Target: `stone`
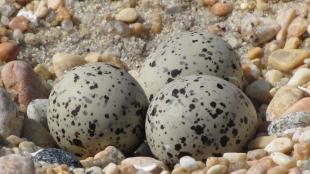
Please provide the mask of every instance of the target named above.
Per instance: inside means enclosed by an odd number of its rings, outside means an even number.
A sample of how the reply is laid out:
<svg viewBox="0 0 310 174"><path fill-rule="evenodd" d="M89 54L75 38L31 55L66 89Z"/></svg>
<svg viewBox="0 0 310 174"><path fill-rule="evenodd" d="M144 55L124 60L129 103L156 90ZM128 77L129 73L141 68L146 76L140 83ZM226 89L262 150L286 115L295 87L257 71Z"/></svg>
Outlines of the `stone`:
<svg viewBox="0 0 310 174"><path fill-rule="evenodd" d="M265 80L269 82L272 86L276 86L276 84L280 81L283 76L282 72L281 71L272 69L272 70L267 71L265 74Z"/></svg>
<svg viewBox="0 0 310 174"><path fill-rule="evenodd" d="M10 146L16 147L22 142L26 140L15 135L11 135L7 137L6 138L7 143L8 142Z"/></svg>
<svg viewBox="0 0 310 174"><path fill-rule="evenodd" d="M270 155L273 161L274 162L280 166L288 168L291 168L296 166L296 159L295 161L292 157L280 152L275 152Z"/></svg>
<svg viewBox="0 0 310 174"><path fill-rule="evenodd" d="M66 164L67 166L77 168L82 166L79 160L72 154L63 150L54 148L48 148L41 150L35 154L33 158L34 162L40 162L38 161L44 162L50 164L56 164L54 163L62 164Z"/></svg>
<svg viewBox="0 0 310 174"><path fill-rule="evenodd" d="M161 173L160 172L165 170L169 170L169 168L162 162L150 157L129 157L131 158L127 158L121 162L121 168L131 168L128 166L135 166L133 167L137 170L141 170L145 172L149 172L151 173L156 171L157 174L157 172Z"/></svg>
<svg viewBox="0 0 310 174"><path fill-rule="evenodd" d="M267 173L268 174L287 174L288 173L288 169L284 167L280 166L275 166L277 167L274 167L268 170Z"/></svg>
<svg viewBox="0 0 310 174"><path fill-rule="evenodd" d="M265 149L268 153L277 152L287 153L291 151L293 148L293 143L291 139L286 137L280 137L278 138L277 138L271 141L265 148Z"/></svg>
<svg viewBox="0 0 310 174"><path fill-rule="evenodd" d="M34 15L38 18L43 18L47 16L48 12L47 2L45 1L40 1L37 8L34 13ZM54 3L57 1L53 1Z"/></svg>
<svg viewBox="0 0 310 174"><path fill-rule="evenodd" d="M299 68L294 74L289 81L287 85L296 87L301 86L308 82L309 80L310 82L310 69L306 68Z"/></svg>
<svg viewBox="0 0 310 174"><path fill-rule="evenodd" d="M268 121L272 121L282 117L282 113L283 115L287 109L302 98L304 97L304 92L299 89L295 87L285 86L284 86L280 88L276 93L268 106L266 113L266 120Z"/></svg>
<svg viewBox="0 0 310 174"><path fill-rule="evenodd" d="M251 60L258 58L262 58L264 54L264 50L260 47L253 47L255 48L251 48L248 52L247 57Z"/></svg>
<svg viewBox="0 0 310 174"><path fill-rule="evenodd" d="M1 157L15 153L11 150L11 149L6 147L2 147L1 149L0 147L0 157ZM1 172L1 168L0 170Z"/></svg>
<svg viewBox="0 0 310 174"><path fill-rule="evenodd" d="M11 61L16 60L20 50L18 46L14 43L10 42L3 42L1 43L0 44L0 60L4 62L8 62Z"/></svg>
<svg viewBox="0 0 310 174"><path fill-rule="evenodd" d="M223 154L223 158L224 158L228 160L229 160L230 163L234 163L240 161L246 161L247 157L247 154L245 153L239 153L227 152Z"/></svg>
<svg viewBox="0 0 310 174"><path fill-rule="evenodd" d="M286 38L287 32L288 27L292 21L293 21L297 14L296 10L292 8L290 8L288 9L280 10L276 18L276 22L281 26L281 30L278 33L276 37L277 40L281 42L284 42Z"/></svg>
<svg viewBox="0 0 310 174"><path fill-rule="evenodd" d="M308 58L310 57L310 53L308 50L296 49L280 49L271 53L271 54L268 59L268 64L272 65L275 69L285 72L289 72L300 65L303 64L304 59Z"/></svg>
<svg viewBox="0 0 310 174"><path fill-rule="evenodd" d="M18 146L19 150L23 151L21 152L33 153L38 150L38 146L37 148L36 146L33 142L29 141L25 141L21 142Z"/></svg>
<svg viewBox="0 0 310 174"><path fill-rule="evenodd" d="M64 6L64 0L48 0L47 3L47 7L54 10L57 10L59 7Z"/></svg>
<svg viewBox="0 0 310 174"><path fill-rule="evenodd" d="M299 142L306 142L310 141L310 130L309 129L307 130L302 131L298 139Z"/></svg>
<svg viewBox="0 0 310 174"><path fill-rule="evenodd" d="M12 61L6 64L5 64L1 72L1 77L4 85L7 91L15 95L15 100L19 103L21 111L26 111L28 105L32 100L40 98L47 98L49 94L49 92L47 88L43 85L41 81L36 75L32 69L30 65L23 61Z"/></svg>
<svg viewBox="0 0 310 174"><path fill-rule="evenodd" d="M191 172L199 168L197 161L191 157L187 156L183 156L180 160L179 163L181 167L190 172Z"/></svg>
<svg viewBox="0 0 310 174"><path fill-rule="evenodd" d="M285 113L301 112L310 112L310 97L305 97L298 101L289 108L287 109Z"/></svg>
<svg viewBox="0 0 310 174"><path fill-rule="evenodd" d="M267 104L271 101L272 97L269 91L271 90L272 86L266 80L262 79L255 81L249 85L247 87L245 91L245 92L250 98L260 102L262 103L266 103Z"/></svg>
<svg viewBox="0 0 310 174"><path fill-rule="evenodd" d="M85 64L86 62L82 56L70 54L62 53L57 53L53 56L52 60L53 62L53 66L56 76L58 77L62 76L65 72L77 66L79 66Z"/></svg>
<svg viewBox="0 0 310 174"><path fill-rule="evenodd" d="M20 31L25 32L27 29L28 31L29 25L28 27L29 23L29 22L27 18L23 16L17 16L13 18L12 18L9 24L9 28L13 30L19 29Z"/></svg>
<svg viewBox="0 0 310 174"><path fill-rule="evenodd" d="M12 100L10 98L9 94L2 88L0 88L0 111L1 109L0 118L0 135L4 137L6 137L10 135L14 135L18 136L20 135L23 123L23 117L19 115L18 116L18 111L16 106Z"/></svg>
<svg viewBox="0 0 310 174"><path fill-rule="evenodd" d="M293 157L296 160L307 160L309 158L310 154L310 143L308 142L299 142L301 143L294 144Z"/></svg>
<svg viewBox="0 0 310 174"><path fill-rule="evenodd" d="M207 174L226 174L228 170L227 166L218 164L213 166L207 171Z"/></svg>
<svg viewBox="0 0 310 174"><path fill-rule="evenodd" d="M155 14L152 19L151 25L150 32L160 34L163 29L163 18L161 14L159 13L157 14Z"/></svg>
<svg viewBox="0 0 310 174"><path fill-rule="evenodd" d="M264 149L270 142L276 138L275 136L259 136L261 137L257 137L250 142L248 146L249 149Z"/></svg>
<svg viewBox="0 0 310 174"><path fill-rule="evenodd" d="M287 40L283 49L296 49L300 47L302 41L297 37L292 37Z"/></svg>
<svg viewBox="0 0 310 174"><path fill-rule="evenodd" d="M203 4L206 6L212 6L218 2L218 0L203 0Z"/></svg>
<svg viewBox="0 0 310 174"><path fill-rule="evenodd" d="M31 159L31 157L26 157L16 154L11 154L0 158L0 173L3 174L35 174L35 171L34 164Z"/></svg>
<svg viewBox="0 0 310 174"><path fill-rule="evenodd" d="M139 170L137 169L132 165L122 165L120 166L120 170L121 172L119 173L130 174L137 174ZM143 172L139 171L142 173L148 173L144 171Z"/></svg>
<svg viewBox="0 0 310 174"><path fill-rule="evenodd" d="M247 174L247 169L241 169L234 171L229 174Z"/></svg>
<svg viewBox="0 0 310 174"><path fill-rule="evenodd" d="M281 135L287 130L291 129L295 129L299 127L303 127L310 126L310 112L292 112L294 113L289 113L285 114L279 119L272 122L271 123L268 127L268 134L271 135Z"/></svg>
<svg viewBox="0 0 310 174"><path fill-rule="evenodd" d="M86 54L85 61L88 63L102 62L110 64L117 67L121 69L128 69L127 65L117 56L111 53L105 53L102 55L101 55L98 53L92 52L94 53L89 53L87 56Z"/></svg>
<svg viewBox="0 0 310 174"><path fill-rule="evenodd" d="M297 17L292 21L287 30L288 37L299 37L303 35L307 30L308 23L306 19L303 17L299 16Z"/></svg>
<svg viewBox="0 0 310 174"><path fill-rule="evenodd" d="M46 115L47 109L49 103L48 99L34 99L36 100L31 101L28 106L27 109L27 116L28 118L33 120L39 123L47 130L49 129L48 127Z"/></svg>
<svg viewBox="0 0 310 174"><path fill-rule="evenodd" d="M123 22L133 23L134 22L138 19L139 16L135 8L127 8L123 9L115 15L115 19Z"/></svg>
<svg viewBox="0 0 310 174"><path fill-rule="evenodd" d="M266 150L262 149L256 149L254 150L248 151L247 154L247 160L254 161L254 160L258 160L268 155L268 152Z"/></svg>
<svg viewBox="0 0 310 174"><path fill-rule="evenodd" d="M116 164L112 163L108 164L103 170L104 174L120 174L120 170L118 166Z"/></svg>
<svg viewBox="0 0 310 174"><path fill-rule="evenodd" d="M45 65L41 64L37 64L35 68L33 69L35 73L43 78L43 79L48 80L52 78L53 76L53 74L52 73L48 71L48 69Z"/></svg>
<svg viewBox="0 0 310 174"><path fill-rule="evenodd" d="M56 143L53 138L45 127L43 127L40 123L35 120L34 120L27 118L26 118L23 123L22 133L22 137L24 137L33 142L37 145L44 148L49 147L55 147L56 145Z"/></svg>
<svg viewBox="0 0 310 174"><path fill-rule="evenodd" d="M102 169L96 166L86 169L85 173L86 172L88 174L103 174L103 173Z"/></svg>
<svg viewBox="0 0 310 174"><path fill-rule="evenodd" d="M95 160L101 160L105 165L100 167L105 167L107 165L112 162L113 163L118 164L122 163L120 162L125 159L125 157L120 150L113 146L108 146L102 151L97 153L94 157Z"/></svg>
<svg viewBox="0 0 310 174"><path fill-rule="evenodd" d="M232 12L233 10L233 4L229 3L224 3L218 2L214 4L210 9L210 10L214 15L219 16L226 16Z"/></svg>

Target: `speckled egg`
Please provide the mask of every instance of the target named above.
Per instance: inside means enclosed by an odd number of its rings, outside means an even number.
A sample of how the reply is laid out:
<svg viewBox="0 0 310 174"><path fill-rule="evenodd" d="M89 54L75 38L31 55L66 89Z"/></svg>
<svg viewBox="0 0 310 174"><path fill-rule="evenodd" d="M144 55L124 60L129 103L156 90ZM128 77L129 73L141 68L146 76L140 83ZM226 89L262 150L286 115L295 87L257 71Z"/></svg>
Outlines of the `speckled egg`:
<svg viewBox="0 0 310 174"><path fill-rule="evenodd" d="M64 75L62 79L55 85L49 97L49 106L47 114L48 125L52 135L60 147L75 154L80 157L92 156L99 151L110 145L114 146L126 153L132 151L143 140L144 134L144 123L148 102L143 90L135 80L125 71L104 63L97 63L93 64L89 64L75 68Z"/></svg>
<svg viewBox="0 0 310 174"><path fill-rule="evenodd" d="M245 94L238 88L234 85L224 80L217 77L205 75L194 75L192 76L183 77L168 84L156 94L148 109L145 128L147 141L154 155L168 164L175 164L183 156L191 156L198 160L205 160L210 156L217 156L225 152L238 152L256 132L257 118L256 112L254 106Z"/></svg>
<svg viewBox="0 0 310 174"><path fill-rule="evenodd" d="M148 98L151 101L155 94L166 84L179 77L198 74L217 76L233 83L240 87L242 86L242 70L240 61L238 56L226 42L219 37L209 33L203 32L182 32L171 37L159 45L155 51L148 57L140 72L140 76L138 80L142 87L143 87Z"/></svg>

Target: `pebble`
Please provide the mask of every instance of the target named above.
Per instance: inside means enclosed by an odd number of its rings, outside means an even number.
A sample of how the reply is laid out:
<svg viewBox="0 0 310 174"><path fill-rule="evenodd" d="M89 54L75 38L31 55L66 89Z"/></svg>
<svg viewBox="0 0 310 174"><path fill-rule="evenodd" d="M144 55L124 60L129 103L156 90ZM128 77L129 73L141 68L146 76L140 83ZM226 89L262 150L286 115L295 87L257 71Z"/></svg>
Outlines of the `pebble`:
<svg viewBox="0 0 310 174"><path fill-rule="evenodd" d="M284 114L286 110L299 100L304 97L304 92L299 89L295 87L288 86L284 86L279 89L278 90L276 93L268 106L266 113L266 117L267 121L272 121L282 117L282 114Z"/></svg>
<svg viewBox="0 0 310 174"><path fill-rule="evenodd" d="M267 81L263 79L260 79L255 81L249 85L247 87L245 91L246 94L251 98L262 103L266 103L267 104L271 101L272 97L269 91L270 91L272 87L270 83Z"/></svg>
<svg viewBox="0 0 310 174"><path fill-rule="evenodd" d="M309 80L310 82L310 69L306 68L299 68L294 74L291 78L287 85L293 86L298 87L296 86L301 86L308 82Z"/></svg>
<svg viewBox="0 0 310 174"><path fill-rule="evenodd" d="M287 153L291 151L293 148L293 143L291 139L286 137L280 137L278 138L277 138L271 141L265 148L265 149L268 153L277 152Z"/></svg>
<svg viewBox="0 0 310 174"><path fill-rule="evenodd" d="M48 89L43 85L41 81L36 75L32 69L30 65L23 61L11 61L4 66L1 72L1 77L4 85L6 89L9 93L16 94L17 100L19 104L22 111L26 111L28 104L33 100L39 98L47 98L47 97L49 93Z"/></svg>
<svg viewBox="0 0 310 174"><path fill-rule="evenodd" d="M7 141L11 146L16 147L22 142L26 140L14 135L11 135L7 137L6 138Z"/></svg>
<svg viewBox="0 0 310 174"><path fill-rule="evenodd" d="M310 112L310 97L306 97L298 101L287 110L286 113L301 112Z"/></svg>
<svg viewBox="0 0 310 174"><path fill-rule="evenodd" d="M163 29L163 18L161 14L155 14L153 17L151 24L150 32L155 33L161 33L161 32Z"/></svg>
<svg viewBox="0 0 310 174"><path fill-rule="evenodd" d="M118 164L122 163L120 162L125 159L125 157L122 153L122 152L118 150L118 149L113 146L108 146L102 151L97 153L94 157L95 160L101 160L103 164L101 167L105 167L107 165L112 162L113 163Z"/></svg>
<svg viewBox="0 0 310 174"><path fill-rule="evenodd" d="M277 164L288 169L291 168L295 167L296 165L296 160L295 160L290 156L287 155L280 152L275 152L270 155L273 161Z"/></svg>
<svg viewBox="0 0 310 174"><path fill-rule="evenodd" d="M298 37L292 37L287 40L283 49L295 49L299 48L302 42Z"/></svg>
<svg viewBox="0 0 310 174"><path fill-rule="evenodd" d="M22 152L33 153L38 150L38 149L34 143L30 141L24 141L20 143L18 147Z"/></svg>
<svg viewBox="0 0 310 174"><path fill-rule="evenodd" d="M0 60L6 62L13 61L11 60L16 60L17 57L19 53L19 47L15 44L11 42L2 42L4 43L0 43Z"/></svg>
<svg viewBox="0 0 310 174"><path fill-rule="evenodd" d="M191 157L187 156L185 156L181 158L179 162L180 166L186 170L190 172L191 172L199 168L198 164L197 164L196 160Z"/></svg>
<svg viewBox="0 0 310 174"><path fill-rule="evenodd" d="M267 173L268 174L287 174L288 173L288 169L284 167L280 166L275 166L277 167L274 167L268 170Z"/></svg>
<svg viewBox="0 0 310 174"><path fill-rule="evenodd" d="M215 165L219 164L227 166L229 166L229 160L222 157L208 157L207 161L206 162L206 169L208 169Z"/></svg>
<svg viewBox="0 0 310 174"><path fill-rule="evenodd" d="M52 78L53 76L54 75L50 72L49 71L45 65L41 64L37 64L35 68L33 69L35 73L43 78L43 79L48 80Z"/></svg>
<svg viewBox="0 0 310 174"><path fill-rule="evenodd" d="M295 129L299 127L305 127L310 125L310 112L295 112L293 113L289 113L285 114L279 119L271 122L271 123L268 127L268 134L271 135L281 135L287 130L291 129Z"/></svg>
<svg viewBox="0 0 310 174"><path fill-rule="evenodd" d="M53 65L54 70L57 77L58 77L62 76L65 72L77 66L79 66L85 64L86 62L82 56L72 54L62 53L56 53L53 57L52 59Z"/></svg>
<svg viewBox="0 0 310 174"><path fill-rule="evenodd" d="M8 3L3 4L5 5L1 5L0 10L1 15L7 17L11 17L14 13L16 10L16 8L12 5Z"/></svg>
<svg viewBox="0 0 310 174"><path fill-rule="evenodd" d="M104 174L119 174L120 173L120 169L119 168L116 164L112 163L108 164L106 167L105 166L103 170Z"/></svg>
<svg viewBox="0 0 310 174"><path fill-rule="evenodd" d="M64 6L64 0L48 0L47 3L47 7L54 10L57 10L59 7Z"/></svg>
<svg viewBox="0 0 310 174"><path fill-rule="evenodd" d="M77 168L78 167L82 167L81 163L77 159L74 155L70 153L60 149L52 148L48 148L38 151L33 158L34 162L40 162L38 161L45 162L50 164L54 164L56 163L61 164L65 164L71 167Z"/></svg>
<svg viewBox="0 0 310 174"><path fill-rule="evenodd" d="M88 174L103 174L102 169L96 166L86 169L85 173L86 172Z"/></svg>
<svg viewBox="0 0 310 174"><path fill-rule="evenodd" d="M256 149L254 150L248 151L247 154L247 160L254 161L254 160L258 160L268 155L268 152L266 150L262 149Z"/></svg>
<svg viewBox="0 0 310 174"><path fill-rule="evenodd" d="M40 1L37 8L34 13L34 15L38 18L43 18L47 16L48 12L47 2L45 1Z"/></svg>
<svg viewBox="0 0 310 174"><path fill-rule="evenodd" d="M46 148L47 147L55 147L56 145L56 143L53 138L45 127L41 124L35 120L26 118L23 123L22 133L22 137L27 138L27 140L29 140L33 142L38 146Z"/></svg>
<svg viewBox="0 0 310 174"><path fill-rule="evenodd" d="M250 149L264 149L270 142L276 138L275 136L262 136L254 138L249 144L248 147Z"/></svg>
<svg viewBox="0 0 310 174"><path fill-rule="evenodd" d="M301 143L294 144L293 157L296 160L307 160L309 158L310 154L310 143L308 142L299 142Z"/></svg>
<svg viewBox="0 0 310 174"><path fill-rule="evenodd" d="M218 2L218 0L203 0L203 4L206 6L212 6Z"/></svg>
<svg viewBox="0 0 310 174"><path fill-rule="evenodd" d="M226 16L232 12L233 10L233 5L230 3L224 3L218 2L213 5L212 6L210 9L213 14L217 16Z"/></svg>
<svg viewBox="0 0 310 174"><path fill-rule="evenodd" d="M303 17L299 16L297 17L292 21L287 30L288 37L298 37L302 36L306 31L307 33L307 29L308 23L306 19Z"/></svg>
<svg viewBox="0 0 310 174"><path fill-rule="evenodd" d="M307 130L303 131L300 135L298 139L299 142L305 142L310 141L310 130Z"/></svg>
<svg viewBox="0 0 310 174"><path fill-rule="evenodd" d="M116 55L112 53L107 52L103 54L102 55L98 53L93 52L86 55L85 60L86 62L91 63L98 62L102 62L110 64L117 67L121 69L128 69L127 65Z"/></svg>
<svg viewBox="0 0 310 174"><path fill-rule="evenodd" d="M160 173L162 171L169 170L167 166L162 162L150 157L129 157L131 158L127 158L121 162L121 168L131 168L128 166L134 166L135 169L140 170L147 172L153 173L151 172L160 171L157 173Z"/></svg>
<svg viewBox="0 0 310 174"><path fill-rule="evenodd" d="M239 169L239 170L231 172L230 174L247 174L247 169Z"/></svg>
<svg viewBox="0 0 310 174"><path fill-rule="evenodd" d="M264 54L264 50L260 47L253 47L255 48L251 48L248 52L247 57L251 60L258 58L262 58Z"/></svg>
<svg viewBox="0 0 310 174"><path fill-rule="evenodd" d="M17 16L13 18L12 18L9 24L9 28L13 30L19 29L20 31L24 32L29 28L28 24L29 26L29 22L27 18L23 16Z"/></svg>
<svg viewBox="0 0 310 174"><path fill-rule="evenodd" d="M219 164L212 166L207 172L207 174L226 174L228 170L227 166Z"/></svg>
<svg viewBox="0 0 310 174"><path fill-rule="evenodd" d="M236 153L231 152L227 152L223 154L223 158L227 159L227 161L228 159L230 163L235 163L239 161L246 161L247 157L247 154L245 153L238 153L234 152Z"/></svg>
<svg viewBox="0 0 310 174"><path fill-rule="evenodd" d="M31 157L26 157L16 154L11 154L0 158L0 173L3 174L35 174L35 171L34 164L31 159Z"/></svg>
<svg viewBox="0 0 310 174"><path fill-rule="evenodd" d="M265 80L269 82L272 86L276 86L276 84L280 81L283 76L283 73L281 71L272 69L272 70L267 71L265 74Z"/></svg>
<svg viewBox="0 0 310 174"><path fill-rule="evenodd" d="M18 112L17 108L13 101L11 99L8 93L2 88L0 88L0 108L1 112L0 127L0 135L6 137L10 135L14 135L18 136L22 133L21 132L23 121L23 117L20 117L17 112Z"/></svg>
<svg viewBox="0 0 310 174"><path fill-rule="evenodd" d="M286 72L290 72L291 71L298 66L302 64L303 64L304 59L308 58L310 57L310 53L308 50L296 49L289 49L283 50L285 49L280 49L271 53L271 54L268 59L268 63L274 67L275 69Z"/></svg>
<svg viewBox="0 0 310 174"><path fill-rule="evenodd" d="M46 115L48 104L49 104L48 99L36 99L32 101L31 101L28 106L27 109L27 117L30 119L34 120L39 123L48 130L49 129L48 127Z"/></svg>
<svg viewBox="0 0 310 174"><path fill-rule="evenodd" d="M123 22L133 23L134 22L137 20L139 16L135 8L124 8L126 9L122 9L119 13L115 15L115 19Z"/></svg>

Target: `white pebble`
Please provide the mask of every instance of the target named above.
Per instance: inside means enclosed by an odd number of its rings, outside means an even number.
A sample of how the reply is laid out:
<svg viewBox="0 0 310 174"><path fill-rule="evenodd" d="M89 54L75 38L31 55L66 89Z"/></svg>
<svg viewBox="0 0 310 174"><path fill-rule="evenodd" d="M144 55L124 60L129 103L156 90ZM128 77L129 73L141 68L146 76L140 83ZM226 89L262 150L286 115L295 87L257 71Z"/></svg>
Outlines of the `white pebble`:
<svg viewBox="0 0 310 174"><path fill-rule="evenodd" d="M302 131L298 139L300 143L301 142L305 142L310 141L310 130L306 130Z"/></svg>
<svg viewBox="0 0 310 174"><path fill-rule="evenodd" d="M73 29L73 22L70 20L63 20L61 23L61 28L66 31L69 31Z"/></svg>
<svg viewBox="0 0 310 174"><path fill-rule="evenodd" d="M270 153L275 152L281 152L285 153L289 151L293 148L293 143L291 139L286 137L279 137L281 138L277 138L271 141L265 148L266 151Z"/></svg>
<svg viewBox="0 0 310 174"><path fill-rule="evenodd" d="M20 42L22 39L23 41L24 35L20 29L15 29L13 32L13 37L15 41Z"/></svg>
<svg viewBox="0 0 310 174"><path fill-rule="evenodd" d="M219 165L215 165L210 168L207 172L207 174L226 174L228 169L227 166L218 164Z"/></svg>
<svg viewBox="0 0 310 174"><path fill-rule="evenodd" d="M275 152L271 154L271 157L274 162L279 165L284 167L288 168L288 169L296 166L296 160L292 158L293 157L287 155L280 152Z"/></svg>
<svg viewBox="0 0 310 174"><path fill-rule="evenodd" d="M188 171L193 171L197 169L198 169L199 166L198 165L196 161L196 160L191 157L187 156L185 156L181 158L179 164L180 162L180 166Z"/></svg>

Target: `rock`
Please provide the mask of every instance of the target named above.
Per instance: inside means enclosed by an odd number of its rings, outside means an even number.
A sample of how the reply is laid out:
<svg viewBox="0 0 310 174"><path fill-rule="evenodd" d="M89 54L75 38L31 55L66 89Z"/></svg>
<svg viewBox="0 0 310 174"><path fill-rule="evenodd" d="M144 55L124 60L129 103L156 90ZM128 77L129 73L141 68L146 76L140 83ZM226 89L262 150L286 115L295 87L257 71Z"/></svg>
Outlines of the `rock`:
<svg viewBox="0 0 310 174"><path fill-rule="evenodd" d="M0 118L0 135L3 135L1 136L6 137L10 135L14 135L19 136L21 132L23 120L23 117L20 116L16 113L18 112L16 106L12 100L10 98L9 94L2 88L0 88L0 111L1 109Z"/></svg>
<svg viewBox="0 0 310 174"><path fill-rule="evenodd" d="M137 169L132 165L122 165L120 166L120 170L121 172L119 173L130 174L137 174L139 170ZM141 173L148 173L144 171L141 172L140 170Z"/></svg>
<svg viewBox="0 0 310 174"><path fill-rule="evenodd" d="M87 56L86 54L85 61L88 63L102 62L110 64L117 67L121 69L128 69L127 65L119 58L115 55L111 53L105 53L102 55L101 55L97 53L93 52L94 53L89 53Z"/></svg>
<svg viewBox="0 0 310 174"><path fill-rule="evenodd" d="M247 174L247 169L239 169L241 170L234 171L229 174Z"/></svg>
<svg viewBox="0 0 310 174"><path fill-rule="evenodd" d="M1 157L15 153L11 150L11 149L6 147L2 147L1 149L0 147L0 157ZM1 172L1 168L0 170Z"/></svg>
<svg viewBox="0 0 310 174"><path fill-rule="evenodd" d="M267 121L272 121L277 119L281 117L284 112L291 106L299 100L304 97L304 93L300 89L293 87L287 86L283 86L277 91L270 103L267 109L266 113L266 117Z"/></svg>
<svg viewBox="0 0 310 174"><path fill-rule="evenodd" d="M289 26L292 21L293 21L297 14L295 9L291 8L287 9L285 9L280 11L277 16L276 21L281 27L281 29L278 33L276 37L277 40L281 42L285 41L287 33L288 26Z"/></svg>
<svg viewBox="0 0 310 174"><path fill-rule="evenodd" d="M274 167L268 170L267 173L268 174L287 174L288 173L288 169L284 167L280 166L275 166L277 167Z"/></svg>
<svg viewBox="0 0 310 174"><path fill-rule="evenodd" d="M246 91L245 91L248 96L253 99L259 101L259 102L268 104L272 98L271 94L268 92L271 90L272 86L266 80L260 79L255 81L248 86L247 85Z"/></svg>
<svg viewBox="0 0 310 174"><path fill-rule="evenodd" d="M52 148L46 148L48 149L44 149L36 153L34 157L33 158L34 162L38 162L40 161L45 162L49 164L54 164L56 163L61 164L65 164L71 167L77 168L78 167L82 167L82 166L78 159L70 153L60 149Z"/></svg>
<svg viewBox="0 0 310 174"><path fill-rule="evenodd" d="M270 142L276 138L275 136L259 136L261 137L257 137L250 142L248 146L249 149L264 149Z"/></svg>
<svg viewBox="0 0 310 174"><path fill-rule="evenodd" d="M36 100L31 101L28 106L27 109L27 116L28 118L33 120L39 123L47 130L49 129L48 127L46 115L47 109L49 103L48 99L34 99Z"/></svg>
<svg viewBox="0 0 310 174"><path fill-rule="evenodd" d="M37 64L35 68L33 69L35 73L43 78L43 79L48 80L52 78L53 76L54 75L50 72L49 71L47 67L46 67L42 64Z"/></svg>
<svg viewBox="0 0 310 174"><path fill-rule="evenodd" d="M6 141L8 142L10 146L16 147L22 142L26 140L24 139L14 135L9 135L11 136L6 137Z"/></svg>
<svg viewBox="0 0 310 174"><path fill-rule="evenodd" d="M275 163L279 165L287 168L291 168L296 166L296 160L295 160L291 157L283 153L279 152L275 152L270 155L272 159Z"/></svg>
<svg viewBox="0 0 310 174"><path fill-rule="evenodd" d="M94 157L95 161L97 159L99 159L103 161L107 162L107 164L111 163L112 162L118 164L120 164L123 159L124 161L125 157L120 150L119 151L116 147L112 146L109 146L107 147L102 151L97 153Z"/></svg>
<svg viewBox="0 0 310 174"><path fill-rule="evenodd" d="M296 160L307 160L310 155L310 143L308 142L300 142L302 143L298 143L294 144L293 157Z"/></svg>
<svg viewBox="0 0 310 174"><path fill-rule="evenodd" d="M163 18L161 14L159 13L157 14L155 14L152 19L151 25L150 32L155 33L161 33L161 32L163 29Z"/></svg>
<svg viewBox="0 0 310 174"><path fill-rule="evenodd" d="M19 150L21 150L23 152L29 153L33 153L37 151L38 149L38 148L33 142L29 141L25 141L21 142L18 146Z"/></svg>
<svg viewBox="0 0 310 174"><path fill-rule="evenodd" d="M268 153L277 152L287 153L291 151L293 147L293 143L291 139L286 137L280 137L278 138L277 138L271 141L265 148L265 149Z"/></svg>
<svg viewBox="0 0 310 174"><path fill-rule="evenodd" d="M299 142L306 142L310 141L310 130L309 129L307 130L302 131L298 139Z"/></svg>
<svg viewBox="0 0 310 174"><path fill-rule="evenodd" d="M212 6L218 2L218 0L203 0L203 4L206 6Z"/></svg>
<svg viewBox="0 0 310 174"><path fill-rule="evenodd" d="M291 129L295 129L299 127L303 127L310 126L310 112L295 112L293 113L289 113L285 114L279 119L272 122L271 123L268 127L268 134L271 135L281 135L287 130Z"/></svg>
<svg viewBox="0 0 310 174"><path fill-rule="evenodd" d="M183 156L179 161L180 166L186 170L190 172L191 172L199 168L199 167L196 160L191 157L187 156Z"/></svg>
<svg viewBox="0 0 310 174"><path fill-rule="evenodd" d="M134 22L138 19L139 16L136 10L137 9L131 8L124 8L126 9L122 9L119 13L115 15L115 19L123 22L133 23Z"/></svg>
<svg viewBox="0 0 310 174"><path fill-rule="evenodd" d="M20 50L18 46L15 44L11 42L4 42L0 44L0 60L6 62L13 61L11 60L16 60Z"/></svg>
<svg viewBox="0 0 310 174"><path fill-rule="evenodd" d="M87 169L86 170L85 172L88 174L103 174L102 169L98 167L95 166Z"/></svg>
<svg viewBox="0 0 310 174"><path fill-rule="evenodd" d="M265 80L269 82L272 86L276 86L277 82L279 82L283 76L282 72L277 70L272 70L274 69L267 71L265 74Z"/></svg>
<svg viewBox="0 0 310 174"><path fill-rule="evenodd" d="M11 93L16 94L16 98L15 98L20 105L20 107L22 111L26 111L28 105L32 100L40 98L47 98L49 93L48 89L44 86L40 80L33 71L31 67L26 63L22 61L11 61L4 66L1 72L1 77L5 87L9 93Z"/></svg>
<svg viewBox="0 0 310 174"><path fill-rule="evenodd" d="M147 157L130 157L132 158L127 158L121 162L121 168L130 168L128 169L132 168L128 166L135 166L133 167L137 170L141 170L145 172L149 172L152 173L152 172L156 173L160 173L160 172L165 170L169 170L167 166L164 163L153 158Z"/></svg>
<svg viewBox="0 0 310 174"><path fill-rule="evenodd" d="M300 47L302 41L297 37L292 37L288 39L285 44L284 49L296 49Z"/></svg>
<svg viewBox="0 0 310 174"><path fill-rule="evenodd" d="M70 54L62 53L57 53L53 56L52 60L53 62L53 66L56 76L58 77L62 76L65 72L73 68L74 67L82 65L86 63L82 56Z"/></svg>
<svg viewBox="0 0 310 174"><path fill-rule="evenodd" d="M108 164L103 170L104 174L119 174L120 173L120 169L119 168L116 164L112 163Z"/></svg>
<svg viewBox="0 0 310 174"><path fill-rule="evenodd" d="M22 136L33 142L38 146L43 147L55 147L56 145L56 143L46 128L41 125L40 123L35 120L30 119L26 118L23 123L22 134Z"/></svg>
<svg viewBox="0 0 310 174"><path fill-rule="evenodd" d="M9 29L10 27L13 31L14 30L18 29L23 32L27 30L28 30L28 28L29 22L27 18L23 16L17 16L13 18L12 19L9 24Z"/></svg>
<svg viewBox="0 0 310 174"><path fill-rule="evenodd" d="M226 174L228 170L228 167L224 165L222 165L218 164L213 166L208 170L207 174Z"/></svg>
<svg viewBox="0 0 310 174"><path fill-rule="evenodd" d="M310 112L310 97L306 97L298 101L287 110L286 113L301 112Z"/></svg>
<svg viewBox="0 0 310 174"><path fill-rule="evenodd" d="M248 52L247 56L250 60L258 58L262 58L264 54L264 50L260 47L253 47L255 48L251 48Z"/></svg>
<svg viewBox="0 0 310 174"><path fill-rule="evenodd" d="M297 17L292 21L287 30L288 37L299 37L303 35L307 30L308 23L306 19L303 17L299 16Z"/></svg>
<svg viewBox="0 0 310 174"><path fill-rule="evenodd" d="M31 159L31 157L26 157L16 154L12 154L0 158L0 173L3 174L35 174L35 171L34 164Z"/></svg>
<svg viewBox="0 0 310 174"><path fill-rule="evenodd" d="M263 149L255 149L257 150L252 150L247 152L247 160L253 161L255 160L259 160L264 157L268 155L268 152Z"/></svg>
<svg viewBox="0 0 310 174"><path fill-rule="evenodd" d="M210 9L210 10L214 15L219 16L226 16L232 12L233 8L233 4L229 3L224 3L218 2L214 4Z"/></svg>
<svg viewBox="0 0 310 174"><path fill-rule="evenodd" d="M298 66L302 64L303 64L304 59L308 58L310 57L310 53L308 50L294 49L289 49L283 50L285 49L280 49L271 53L271 54L268 59L268 64L272 65L275 69L286 72L290 72L291 71Z"/></svg>
<svg viewBox="0 0 310 174"><path fill-rule="evenodd" d="M306 68L299 68L294 74L291 78L287 85L296 87L301 86L303 85L309 81L310 81L310 69Z"/></svg>
<svg viewBox="0 0 310 174"><path fill-rule="evenodd" d="M55 10L57 10L59 7L64 6L64 0L48 0L47 3L48 8Z"/></svg>

